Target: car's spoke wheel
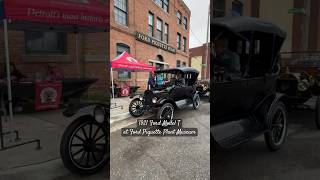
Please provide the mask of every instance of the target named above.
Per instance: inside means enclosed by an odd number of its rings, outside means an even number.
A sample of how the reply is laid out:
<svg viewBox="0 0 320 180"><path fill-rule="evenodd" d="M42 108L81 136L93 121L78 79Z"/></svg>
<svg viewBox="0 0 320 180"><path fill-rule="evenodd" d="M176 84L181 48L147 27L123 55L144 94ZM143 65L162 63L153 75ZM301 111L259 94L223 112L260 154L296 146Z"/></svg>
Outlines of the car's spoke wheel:
<svg viewBox="0 0 320 180"><path fill-rule="evenodd" d="M315 122L318 129L320 129L320 97L317 97L315 108Z"/></svg>
<svg viewBox="0 0 320 180"><path fill-rule="evenodd" d="M137 117L142 116L144 113L144 105L143 101L142 101L138 98L134 99L133 99L130 104L129 107L129 112L132 116Z"/></svg>
<svg viewBox="0 0 320 180"><path fill-rule="evenodd" d="M200 105L200 97L198 93L195 98L193 100L193 109L198 109Z"/></svg>
<svg viewBox="0 0 320 180"><path fill-rule="evenodd" d="M266 143L269 148L269 149L274 151L280 149L285 140L287 132L287 120L285 107L283 103L281 102L277 102L276 104L272 105L272 106L268 114L267 113L267 118L271 124L270 129L266 134L265 132L265 139Z"/></svg>
<svg viewBox="0 0 320 180"><path fill-rule="evenodd" d="M104 167L108 161L106 156L110 153L108 151L109 137L106 125L102 124L98 124L94 119L89 117L85 118L80 118L75 120L66 130L62 138L61 143L60 149L61 157L66 167L71 171L78 174L90 174L94 173Z"/></svg>
<svg viewBox="0 0 320 180"><path fill-rule="evenodd" d="M174 112L174 108L172 104L170 103L166 103L159 109L157 117L158 119L167 120L172 120L173 118Z"/></svg>

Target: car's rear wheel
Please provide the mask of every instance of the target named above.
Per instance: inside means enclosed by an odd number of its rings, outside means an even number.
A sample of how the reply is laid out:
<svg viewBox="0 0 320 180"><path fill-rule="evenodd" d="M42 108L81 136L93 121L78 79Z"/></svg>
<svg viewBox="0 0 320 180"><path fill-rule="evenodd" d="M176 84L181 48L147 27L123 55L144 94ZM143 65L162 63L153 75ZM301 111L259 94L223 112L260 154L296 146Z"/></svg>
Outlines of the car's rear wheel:
<svg viewBox="0 0 320 180"><path fill-rule="evenodd" d="M136 98L132 100L129 105L129 112L132 116L137 117L139 117L143 115L144 113L144 105L143 101L138 98Z"/></svg>
<svg viewBox="0 0 320 180"><path fill-rule="evenodd" d="M199 94L196 94L193 100L193 109L195 109L195 110L199 108L200 104L200 98Z"/></svg>
<svg viewBox="0 0 320 180"><path fill-rule="evenodd" d="M174 115L174 106L170 103L166 103L158 110L157 117L158 119L165 120L172 120Z"/></svg>
<svg viewBox="0 0 320 180"><path fill-rule="evenodd" d="M287 116L285 107L283 103L281 102L277 102L276 104L272 105L272 106L267 116L270 121L271 125L270 131L269 131L264 135L266 144L270 150L275 151L281 148L282 145L284 144L287 132Z"/></svg>
<svg viewBox="0 0 320 180"><path fill-rule="evenodd" d="M315 122L318 129L320 129L320 97L318 96L316 101L315 110Z"/></svg>

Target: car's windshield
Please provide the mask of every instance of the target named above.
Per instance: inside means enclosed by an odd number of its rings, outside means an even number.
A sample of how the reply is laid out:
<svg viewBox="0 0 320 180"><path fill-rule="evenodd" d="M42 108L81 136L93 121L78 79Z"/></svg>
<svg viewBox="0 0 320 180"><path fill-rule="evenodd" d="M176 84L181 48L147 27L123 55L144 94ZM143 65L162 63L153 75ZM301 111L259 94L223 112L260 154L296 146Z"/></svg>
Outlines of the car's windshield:
<svg viewBox="0 0 320 180"><path fill-rule="evenodd" d="M169 85L173 85L176 79L176 74L167 72L162 72L160 73L156 73L156 85L158 86Z"/></svg>

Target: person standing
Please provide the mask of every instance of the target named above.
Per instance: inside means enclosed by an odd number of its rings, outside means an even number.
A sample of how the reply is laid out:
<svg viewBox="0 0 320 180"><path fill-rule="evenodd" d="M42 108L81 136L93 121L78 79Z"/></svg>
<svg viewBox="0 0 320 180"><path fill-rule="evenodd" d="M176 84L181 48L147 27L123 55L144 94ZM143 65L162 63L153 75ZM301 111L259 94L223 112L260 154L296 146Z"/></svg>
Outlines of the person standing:
<svg viewBox="0 0 320 180"><path fill-rule="evenodd" d="M153 88L154 88L156 83L155 82L155 75L156 74L152 73L151 74L149 77L148 84L148 88L149 90Z"/></svg>

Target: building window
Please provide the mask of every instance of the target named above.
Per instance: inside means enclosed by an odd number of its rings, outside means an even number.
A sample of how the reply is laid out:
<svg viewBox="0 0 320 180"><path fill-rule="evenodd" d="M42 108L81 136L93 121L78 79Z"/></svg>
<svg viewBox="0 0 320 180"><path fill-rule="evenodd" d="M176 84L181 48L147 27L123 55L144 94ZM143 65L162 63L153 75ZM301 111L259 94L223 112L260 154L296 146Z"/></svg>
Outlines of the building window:
<svg viewBox="0 0 320 180"><path fill-rule="evenodd" d="M182 62L182 67L186 67L186 62Z"/></svg>
<svg viewBox="0 0 320 180"><path fill-rule="evenodd" d="M181 25L182 21L181 23L181 18L182 16L180 11L178 11L177 14L177 24Z"/></svg>
<svg viewBox="0 0 320 180"><path fill-rule="evenodd" d="M211 12L211 19L219 17L224 17L225 15L225 4L226 4L225 0L215 0L215 3L211 3L211 7L213 10Z"/></svg>
<svg viewBox="0 0 320 180"><path fill-rule="evenodd" d="M240 1L236 0L232 2L232 16L242 16L243 10L243 5Z"/></svg>
<svg viewBox="0 0 320 180"><path fill-rule="evenodd" d="M169 26L170 25L166 24L164 26L164 43L165 41L168 45L169 41Z"/></svg>
<svg viewBox="0 0 320 180"><path fill-rule="evenodd" d="M118 57L120 55L125 51L129 53L130 53L130 47L128 45L120 43L117 43L116 47L116 51ZM130 71L122 70L118 70L118 79L130 79L131 77L131 73Z"/></svg>
<svg viewBox="0 0 320 180"><path fill-rule="evenodd" d="M177 33L177 47L180 51L181 47L181 34L179 33Z"/></svg>
<svg viewBox="0 0 320 180"><path fill-rule="evenodd" d="M66 54L67 50L67 33L57 32L30 31L26 31L25 35L26 41L26 52L27 54L38 53L59 54Z"/></svg>
<svg viewBox="0 0 320 180"><path fill-rule="evenodd" d="M182 48L185 53L186 51L186 39L187 38L183 37Z"/></svg>
<svg viewBox="0 0 320 180"><path fill-rule="evenodd" d="M164 11L169 12L169 0L155 0L156 4L164 10Z"/></svg>
<svg viewBox="0 0 320 180"><path fill-rule="evenodd" d="M152 37L154 36L154 15L150 12L149 11L148 20L148 35Z"/></svg>
<svg viewBox="0 0 320 180"><path fill-rule="evenodd" d="M128 26L128 22L127 5L127 0L114 0L114 7L115 21L120 24L126 26Z"/></svg>
<svg viewBox="0 0 320 180"><path fill-rule="evenodd" d="M157 18L157 25L156 38L162 41L163 40L163 36L162 27L163 23L161 19Z"/></svg>
<svg viewBox="0 0 320 180"><path fill-rule="evenodd" d="M176 65L176 67L181 67L181 61L179 60L177 60Z"/></svg>
<svg viewBox="0 0 320 180"><path fill-rule="evenodd" d="M183 20L183 25L185 30L189 29L188 28L188 21L186 17L184 17Z"/></svg>

